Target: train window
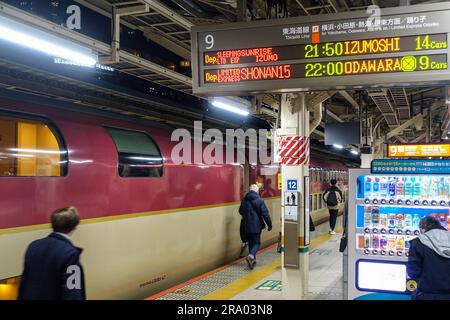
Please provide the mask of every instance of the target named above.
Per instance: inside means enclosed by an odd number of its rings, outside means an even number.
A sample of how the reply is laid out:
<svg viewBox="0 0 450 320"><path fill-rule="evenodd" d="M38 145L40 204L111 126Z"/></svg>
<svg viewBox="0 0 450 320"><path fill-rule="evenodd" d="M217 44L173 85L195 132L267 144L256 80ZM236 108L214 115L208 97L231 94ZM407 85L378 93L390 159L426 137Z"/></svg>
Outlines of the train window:
<svg viewBox="0 0 450 320"><path fill-rule="evenodd" d="M118 153L119 160L118 171L120 177L162 177L163 171L163 159L159 148L150 136L143 132L133 131L114 128L105 128L109 133L115 142Z"/></svg>
<svg viewBox="0 0 450 320"><path fill-rule="evenodd" d="M67 171L67 151L62 142L61 138L53 128L48 124L44 122L32 120L9 117L0 117L0 176L33 177L57 177L66 175Z"/></svg>

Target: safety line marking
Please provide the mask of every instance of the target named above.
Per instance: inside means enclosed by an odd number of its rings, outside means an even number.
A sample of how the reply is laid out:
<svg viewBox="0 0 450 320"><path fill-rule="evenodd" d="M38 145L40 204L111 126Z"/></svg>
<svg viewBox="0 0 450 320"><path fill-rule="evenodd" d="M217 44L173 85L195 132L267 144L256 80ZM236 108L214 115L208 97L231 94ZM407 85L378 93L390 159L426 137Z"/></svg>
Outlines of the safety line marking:
<svg viewBox="0 0 450 320"><path fill-rule="evenodd" d="M204 300L228 300L233 297L246 290L252 286L256 283L269 276L281 268L281 258L278 258L266 265L257 269L254 271L239 279L234 281L228 285L219 289L207 296L202 299ZM326 233L310 241L310 245L311 249L313 249L328 241L333 235ZM342 228L338 228L337 232L342 232Z"/></svg>

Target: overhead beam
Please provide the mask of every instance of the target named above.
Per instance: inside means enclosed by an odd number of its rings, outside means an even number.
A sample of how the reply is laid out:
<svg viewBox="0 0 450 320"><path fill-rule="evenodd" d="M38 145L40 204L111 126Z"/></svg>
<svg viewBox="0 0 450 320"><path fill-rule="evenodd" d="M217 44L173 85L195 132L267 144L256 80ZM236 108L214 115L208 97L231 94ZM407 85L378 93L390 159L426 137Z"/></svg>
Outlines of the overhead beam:
<svg viewBox="0 0 450 320"><path fill-rule="evenodd" d="M238 22L242 22L246 21L247 5L247 0L237 0L237 20Z"/></svg>
<svg viewBox="0 0 450 320"><path fill-rule="evenodd" d="M104 16L108 18L111 18L111 11L105 10L85 0L74 0L74 1L87 8ZM135 25L125 21L121 21L121 25L122 24L129 28L135 30L139 28Z"/></svg>
<svg viewBox="0 0 450 320"><path fill-rule="evenodd" d="M412 125L420 118L426 116L422 113L420 113L410 119L392 130L386 134L386 138L387 140L402 133L404 130ZM434 103L431 107L432 111L437 109L442 106L440 103Z"/></svg>
<svg viewBox="0 0 450 320"><path fill-rule="evenodd" d="M327 115L331 117L337 121L342 123L343 122L344 122L341 118L329 110L327 108Z"/></svg>
<svg viewBox="0 0 450 320"><path fill-rule="evenodd" d="M413 143L417 143L425 139L427 134L425 133L427 132L423 133L419 136L410 142Z"/></svg>
<svg viewBox="0 0 450 320"><path fill-rule="evenodd" d="M307 10L301 2L301 0L296 0L296 2L304 12L308 15L310 15L309 11Z"/></svg>
<svg viewBox="0 0 450 320"><path fill-rule="evenodd" d="M155 11L162 15L168 19L173 21L187 30L191 31L190 30L193 25L194 24L176 12L161 2L156 0L140 0L144 3L147 4Z"/></svg>
<svg viewBox="0 0 450 320"><path fill-rule="evenodd" d="M338 92L354 107L356 111L359 111L360 106L359 105L354 99L347 91L342 90Z"/></svg>
<svg viewBox="0 0 450 320"><path fill-rule="evenodd" d="M0 7L0 15L8 17L25 24L58 36L95 51L103 55L110 55L112 51L112 46L77 32L70 30L64 26L58 25L45 19L38 17L16 8L2 3ZM192 79L179 73L150 61L136 56L130 53L123 51L119 51L119 57L121 62L127 62L143 69L156 73L185 84L192 86Z"/></svg>
<svg viewBox="0 0 450 320"><path fill-rule="evenodd" d="M157 30L150 27L142 27L145 36L154 42L157 43L167 49L185 59L189 61L191 60L191 55L190 51L189 46L180 41L180 42L169 39L161 32Z"/></svg>
<svg viewBox="0 0 450 320"><path fill-rule="evenodd" d="M408 140L407 140L402 137L398 135L394 137L397 139L402 143L408 143Z"/></svg>
<svg viewBox="0 0 450 320"><path fill-rule="evenodd" d="M201 8L196 4L192 1L180 0L172 0L172 2L176 3L179 7L185 11L193 16L198 18L200 17L204 17L205 15Z"/></svg>

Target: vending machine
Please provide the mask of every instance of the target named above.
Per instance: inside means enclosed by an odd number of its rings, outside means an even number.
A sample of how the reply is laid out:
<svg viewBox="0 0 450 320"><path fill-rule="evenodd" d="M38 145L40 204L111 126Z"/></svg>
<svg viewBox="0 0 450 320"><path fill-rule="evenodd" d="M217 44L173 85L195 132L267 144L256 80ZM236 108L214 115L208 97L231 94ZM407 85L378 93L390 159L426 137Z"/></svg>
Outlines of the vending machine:
<svg viewBox="0 0 450 320"><path fill-rule="evenodd" d="M446 229L450 224L450 160L399 160L384 159L372 161L371 169L349 169L349 184L348 244L344 257L344 297L348 299L411 299L411 293L416 289L417 283L408 277L406 266L409 253L410 241L420 234L419 225L421 218L428 215L435 216Z"/></svg>

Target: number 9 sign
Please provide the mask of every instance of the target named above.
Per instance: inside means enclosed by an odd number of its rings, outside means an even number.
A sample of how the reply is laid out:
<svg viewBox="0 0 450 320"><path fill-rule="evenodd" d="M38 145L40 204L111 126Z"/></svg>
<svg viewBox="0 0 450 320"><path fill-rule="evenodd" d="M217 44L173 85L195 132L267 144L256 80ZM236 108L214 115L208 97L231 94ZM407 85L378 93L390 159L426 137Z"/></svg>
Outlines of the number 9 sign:
<svg viewBox="0 0 450 320"><path fill-rule="evenodd" d="M390 152L390 156L396 156L397 152L397 147L395 146L389 146Z"/></svg>
<svg viewBox="0 0 450 320"><path fill-rule="evenodd" d="M205 36L206 49L212 49L214 46L214 39L213 35L209 34Z"/></svg>

